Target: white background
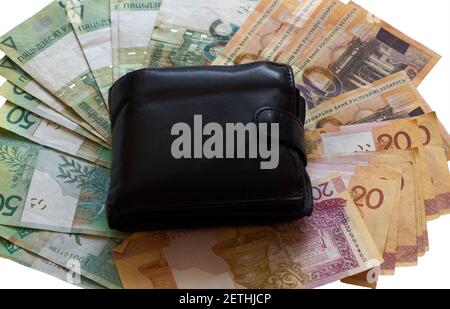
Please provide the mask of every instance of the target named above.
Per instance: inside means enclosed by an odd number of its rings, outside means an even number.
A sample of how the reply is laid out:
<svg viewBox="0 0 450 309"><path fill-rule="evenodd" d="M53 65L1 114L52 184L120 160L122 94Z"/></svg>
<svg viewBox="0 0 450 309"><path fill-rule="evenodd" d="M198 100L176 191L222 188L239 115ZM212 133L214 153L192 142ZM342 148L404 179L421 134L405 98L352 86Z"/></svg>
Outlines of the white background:
<svg viewBox="0 0 450 309"><path fill-rule="evenodd" d="M450 15L450 1L436 0L354 0L359 4L405 33L439 53L443 57L440 62L420 86L421 93L436 112L446 126L450 131L450 109L449 104L450 76ZM419 259L419 266L410 268L399 268L394 277L381 277L378 288L450 288L450 247L449 243L450 227L450 215L428 224L430 240L430 252L424 257ZM21 266L6 260L0 259L0 288L73 288L71 285L30 269ZM16 25L31 16L51 1L47 0L1 0L0 5L0 35L4 34ZM339 283L335 283L325 288L354 288L354 287Z"/></svg>

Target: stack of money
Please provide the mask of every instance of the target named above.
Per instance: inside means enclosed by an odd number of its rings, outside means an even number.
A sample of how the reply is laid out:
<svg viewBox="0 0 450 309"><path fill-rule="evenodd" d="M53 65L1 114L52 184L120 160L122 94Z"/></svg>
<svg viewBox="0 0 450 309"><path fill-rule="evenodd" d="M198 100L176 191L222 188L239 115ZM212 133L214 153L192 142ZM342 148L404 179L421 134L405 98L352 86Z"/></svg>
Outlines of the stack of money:
<svg viewBox="0 0 450 309"><path fill-rule="evenodd" d="M0 231L0 256L84 288L312 288L338 281L375 288L380 275L393 275L397 267L414 266L429 249L427 222L450 212L450 177L447 162L450 157L450 136L416 88L439 60L438 55L355 4L329 0L190 0L67 0L54 2L0 38L0 49L6 54L0 61L0 74L7 80L0 88L0 95L7 100L0 106ZM141 233L129 235L108 228L105 205L110 180L111 152L111 131L108 107L108 91L114 82L129 72L148 67L242 64L256 61L272 61L292 65L297 86L307 103L306 138L314 196L314 212L311 217L294 222L262 227L245 227Z"/></svg>
<svg viewBox="0 0 450 309"><path fill-rule="evenodd" d="M424 256L429 249L427 222L450 212L450 178L447 161L450 157L450 136L416 88L440 59L436 53L402 33L353 2L346 4L334 0L310 1L282 0L262 0L255 10L225 48L221 50L214 64L230 65L259 61L273 61L290 64L293 68L296 85L307 103L306 127L306 148L310 162L308 170L313 179L326 177L332 173L339 173L382 258L381 265L365 272L345 278L342 282L375 288L379 275L394 275L396 267L417 266L419 257ZM313 192L319 195L319 190Z"/></svg>

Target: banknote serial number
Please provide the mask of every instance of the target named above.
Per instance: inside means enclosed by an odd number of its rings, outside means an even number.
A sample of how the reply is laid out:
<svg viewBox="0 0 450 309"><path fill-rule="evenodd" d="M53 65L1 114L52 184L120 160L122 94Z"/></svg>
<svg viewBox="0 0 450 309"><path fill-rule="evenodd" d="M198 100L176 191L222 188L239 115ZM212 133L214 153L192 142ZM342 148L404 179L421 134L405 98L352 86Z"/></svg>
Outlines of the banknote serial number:
<svg viewBox="0 0 450 309"><path fill-rule="evenodd" d="M243 304L253 306L268 304L272 298L271 294L257 294L235 293L225 293L220 296L206 295L193 295L188 293L185 295L180 296L179 301L180 304L195 304L210 307L217 303L222 304Z"/></svg>

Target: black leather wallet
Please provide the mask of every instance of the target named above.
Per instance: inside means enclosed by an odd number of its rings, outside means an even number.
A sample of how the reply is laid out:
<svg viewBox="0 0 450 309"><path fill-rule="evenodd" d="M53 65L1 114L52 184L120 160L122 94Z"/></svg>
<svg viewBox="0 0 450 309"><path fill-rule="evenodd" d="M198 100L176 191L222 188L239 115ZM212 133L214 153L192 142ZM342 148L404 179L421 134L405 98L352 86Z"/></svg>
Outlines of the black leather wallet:
<svg viewBox="0 0 450 309"><path fill-rule="evenodd" d="M191 67L168 69L146 69L132 72L115 83L110 91L110 107L113 141L113 157L111 186L107 203L109 224L111 228L124 231L141 231L145 230L267 224L292 220L310 215L312 211L312 192L310 180L305 169L307 161L304 149L304 136L305 102L296 89L292 69L286 65L262 62L236 66ZM245 131L245 139L239 139L239 131L232 131L233 123L236 127L252 124L258 129L255 135L265 137L269 145L279 141L278 162L277 167L262 168L263 162L269 161L262 151L259 143L257 157L250 149L256 150L251 138L253 130ZM222 127L223 139L218 133Z"/></svg>

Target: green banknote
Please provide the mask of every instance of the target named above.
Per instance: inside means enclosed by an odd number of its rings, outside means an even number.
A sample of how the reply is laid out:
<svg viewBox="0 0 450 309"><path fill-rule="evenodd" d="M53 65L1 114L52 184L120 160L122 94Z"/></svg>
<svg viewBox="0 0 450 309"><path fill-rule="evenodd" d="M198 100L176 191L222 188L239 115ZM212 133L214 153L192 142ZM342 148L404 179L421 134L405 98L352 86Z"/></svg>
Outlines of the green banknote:
<svg viewBox="0 0 450 309"><path fill-rule="evenodd" d="M94 289L102 289L102 286L82 276L78 276L75 272L71 271L37 255L27 251L5 239L0 238L0 256L22 265L47 274L51 276L75 285L83 288Z"/></svg>
<svg viewBox="0 0 450 309"><path fill-rule="evenodd" d="M67 234L19 228L12 228L0 226L0 237L4 238L13 243L58 265L65 267L69 265L76 265L79 269L78 273L87 278L107 288L122 288L121 282L116 269L111 251L122 241L111 239L88 236Z"/></svg>
<svg viewBox="0 0 450 309"><path fill-rule="evenodd" d="M59 99L72 108L96 130L109 141L111 137L109 116L103 98L78 41L66 14L63 1L54 1L41 11L0 38L0 49L11 59L42 85L56 95Z"/></svg>
<svg viewBox="0 0 450 309"><path fill-rule="evenodd" d="M217 56L220 49L224 47L239 29L258 4L259 0L229 0L225 1L207 0L163 0L145 60L145 66L156 67L166 67L192 65L203 65L212 63Z"/></svg>
<svg viewBox="0 0 450 309"><path fill-rule="evenodd" d="M76 123L102 140L107 141L96 131L80 116L71 108L62 102L43 87L21 68L5 55L0 61L0 75L4 77L12 84L23 90L26 94L20 91L14 91L15 94L22 93L22 95L31 95L60 114L66 117ZM18 104L14 100L7 98L10 100Z"/></svg>
<svg viewBox="0 0 450 309"><path fill-rule="evenodd" d="M118 79L119 73L119 30L118 26L119 18L119 0L110 0L110 8L111 30L111 36L112 54L113 76L113 83Z"/></svg>
<svg viewBox="0 0 450 309"><path fill-rule="evenodd" d="M147 50L152 34L159 11L162 0L120 0L116 2L118 14L117 12L118 45L116 53L118 58L118 76L119 78L128 73L144 67L144 62Z"/></svg>
<svg viewBox="0 0 450 309"><path fill-rule="evenodd" d="M71 0L66 6L67 14L83 50L85 56L105 101L108 102L108 93L113 81L112 62L111 28L110 11L110 4L109 0Z"/></svg>
<svg viewBox="0 0 450 309"><path fill-rule="evenodd" d="M27 110L6 100L0 107L0 127L36 143L89 161L105 167L110 168L112 157L111 150L95 143L74 132L49 121Z"/></svg>
<svg viewBox="0 0 450 309"><path fill-rule="evenodd" d="M85 137L94 142L107 148L112 148L107 143L91 133L76 123L52 109L17 86L7 81L0 88L0 96L2 96L11 102L33 113L58 125Z"/></svg>
<svg viewBox="0 0 450 309"><path fill-rule="evenodd" d="M0 131L0 173L2 177L0 181L0 224L10 226L23 227L67 233L85 234L108 237L121 238L126 235L117 231L110 230L108 226L105 206L110 180L110 171L99 166L44 147L12 134L6 131Z"/></svg>

